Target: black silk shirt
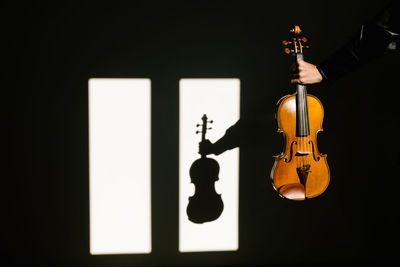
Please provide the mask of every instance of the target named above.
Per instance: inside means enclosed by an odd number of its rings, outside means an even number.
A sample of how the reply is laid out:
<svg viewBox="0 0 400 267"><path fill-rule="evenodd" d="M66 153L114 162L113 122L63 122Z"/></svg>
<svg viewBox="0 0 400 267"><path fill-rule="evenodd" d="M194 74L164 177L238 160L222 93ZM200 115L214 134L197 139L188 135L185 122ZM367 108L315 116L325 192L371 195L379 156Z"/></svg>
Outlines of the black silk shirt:
<svg viewBox="0 0 400 267"><path fill-rule="evenodd" d="M394 50L399 50L400 44L400 1L391 1L386 8L377 15L374 19L363 24L357 34L344 46L318 65L317 67L324 79L328 81L333 81L348 73L363 63L383 55Z"/></svg>

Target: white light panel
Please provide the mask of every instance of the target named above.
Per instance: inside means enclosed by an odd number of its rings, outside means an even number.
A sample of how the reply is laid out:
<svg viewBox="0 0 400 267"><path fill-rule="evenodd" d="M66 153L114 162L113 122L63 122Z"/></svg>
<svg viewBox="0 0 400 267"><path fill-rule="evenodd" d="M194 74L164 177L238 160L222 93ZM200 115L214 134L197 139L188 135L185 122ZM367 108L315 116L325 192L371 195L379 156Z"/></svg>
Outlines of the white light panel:
<svg viewBox="0 0 400 267"><path fill-rule="evenodd" d="M205 113L214 123L210 125L213 129L207 132L206 138L214 142L224 135L226 130L239 120L240 110L240 79L180 79L180 115L179 173L179 252L213 251L233 251L238 249L238 193L239 171L239 152L238 148L226 152L218 156L212 155L208 156L217 160L220 166L219 179L215 184L217 192L221 194L224 205L224 209L221 215L217 220L201 224L196 224L189 221L186 212L188 197L194 195L194 185L190 183L189 169L192 163L201 156L198 153L198 144L201 138L201 134L195 135L196 124L201 123L201 118Z"/></svg>
<svg viewBox="0 0 400 267"><path fill-rule="evenodd" d="M96 79L89 79L89 145L90 199L90 254L151 253L151 172L150 153L151 143L151 87L149 79Z"/></svg>

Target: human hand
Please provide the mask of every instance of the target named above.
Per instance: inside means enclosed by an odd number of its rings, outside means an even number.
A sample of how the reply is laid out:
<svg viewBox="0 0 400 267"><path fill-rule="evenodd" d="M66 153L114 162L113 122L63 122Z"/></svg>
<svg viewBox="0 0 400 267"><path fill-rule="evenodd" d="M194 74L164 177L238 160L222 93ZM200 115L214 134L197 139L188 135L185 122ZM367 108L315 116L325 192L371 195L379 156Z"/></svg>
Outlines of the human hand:
<svg viewBox="0 0 400 267"><path fill-rule="evenodd" d="M204 154L206 155L211 154L213 153L212 149L213 151L213 144L207 139L205 139L205 140L199 143L199 154Z"/></svg>
<svg viewBox="0 0 400 267"><path fill-rule="evenodd" d="M294 84L294 83L301 84L311 84L320 83L322 80L322 76L316 66L312 64L305 61L300 60L295 63L290 67L291 77L291 83Z"/></svg>

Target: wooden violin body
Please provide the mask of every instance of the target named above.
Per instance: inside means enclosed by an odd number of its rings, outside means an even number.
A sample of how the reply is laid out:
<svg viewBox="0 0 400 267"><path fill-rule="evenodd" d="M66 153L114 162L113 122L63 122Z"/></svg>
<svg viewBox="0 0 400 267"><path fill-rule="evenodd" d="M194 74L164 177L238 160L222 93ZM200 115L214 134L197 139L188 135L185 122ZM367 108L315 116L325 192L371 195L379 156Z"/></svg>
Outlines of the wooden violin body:
<svg viewBox="0 0 400 267"><path fill-rule="evenodd" d="M318 132L322 131L322 125L324 114L324 109L320 100L312 95L308 95L306 86L301 84L296 84L296 93L282 98L278 101L276 112L276 116L278 124L278 132L283 133L285 140L285 146L282 153L275 157L275 161L271 173L271 178L273 186L279 193L283 197L294 200L302 200L318 196L326 190L330 180L330 170L326 159L326 155L320 153L317 146L317 136ZM290 48L286 48L285 52L295 56L297 61L303 61L303 48L309 48L303 45L307 38L300 36L301 31L299 26L295 25L290 31L290 41L283 41L283 45L290 45Z"/></svg>
<svg viewBox="0 0 400 267"><path fill-rule="evenodd" d="M295 200L302 200L306 198L313 198L323 193L329 184L330 178L330 171L327 162L326 155L320 153L317 147L317 136L318 132L323 130L322 125L324 114L324 110L322 104L319 99L311 95L307 95L307 99L309 114L309 124L310 132L309 136L296 136L297 127L296 126L296 94L283 97L279 102L278 101L276 115L279 127L278 131L284 135L285 141L284 151L279 155L275 157L275 161L271 173L271 177L274 188L284 197Z"/></svg>

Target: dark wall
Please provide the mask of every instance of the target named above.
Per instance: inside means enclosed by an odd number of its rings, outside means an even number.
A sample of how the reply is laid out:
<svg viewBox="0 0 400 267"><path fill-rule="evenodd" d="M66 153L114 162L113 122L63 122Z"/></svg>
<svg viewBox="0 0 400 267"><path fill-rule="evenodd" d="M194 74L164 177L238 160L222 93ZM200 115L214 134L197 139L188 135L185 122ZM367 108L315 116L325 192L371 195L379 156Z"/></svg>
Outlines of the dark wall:
<svg viewBox="0 0 400 267"><path fill-rule="evenodd" d="M11 175L5 177L6 212L4 218L3 258L15 264L29 265L142 266L178 265L189 266L270 264L383 262L394 258L397 252L391 245L398 233L395 216L397 212L396 197L399 174L398 105L394 94L398 89L399 54L391 54L370 63L334 83L313 86L308 90L320 98L325 108L324 132L320 136L318 146L322 152L327 153L332 175L330 186L321 197L303 202L290 202L279 197L269 183L269 173L273 163L272 155L280 153L283 139L277 134L273 111L276 101L284 95L295 91L289 83L288 69L293 59L283 53L281 40L286 39L291 25L300 24L312 47L304 54L307 61L318 63L353 36L362 23L384 6L386 1L276 1L189 1L179 2L127 1L123 3L50 3L4 6L5 43L9 46L3 52L7 69L3 92L12 93L4 101L13 118L11 126L12 141L4 140L12 147ZM239 252L178 253L178 80L191 77L216 78L237 77L241 79L241 115L248 117L267 117L263 140L259 144L242 147L240 153L240 175ZM152 253L148 255L89 256L88 147L88 79L95 77L152 78Z"/></svg>

